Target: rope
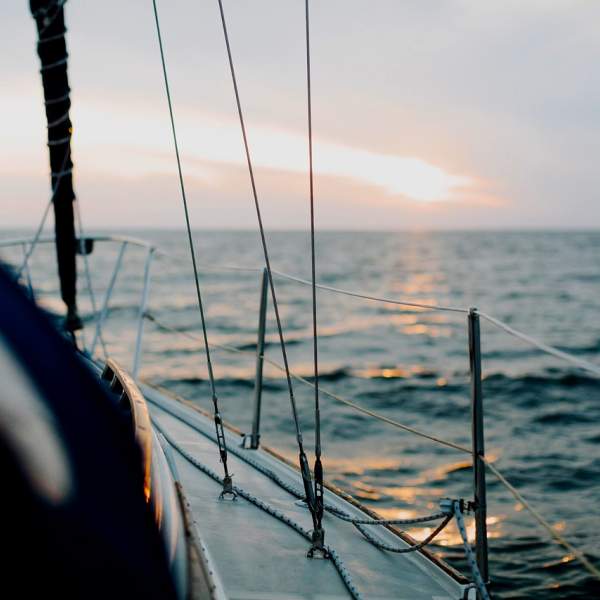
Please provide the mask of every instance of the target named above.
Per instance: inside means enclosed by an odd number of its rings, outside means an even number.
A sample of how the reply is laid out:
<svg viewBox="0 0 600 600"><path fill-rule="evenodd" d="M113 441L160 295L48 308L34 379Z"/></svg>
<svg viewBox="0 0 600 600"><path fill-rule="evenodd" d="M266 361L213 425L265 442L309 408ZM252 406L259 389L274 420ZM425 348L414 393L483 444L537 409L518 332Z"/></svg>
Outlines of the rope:
<svg viewBox="0 0 600 600"><path fill-rule="evenodd" d="M227 461L227 449L219 407L211 358L205 317L200 287L199 278L188 208L179 150L169 83L158 14L156 0L152 0L164 82L177 165L180 188L184 210L187 233L193 268L196 293L202 328L204 345L211 391L214 413L214 419L220 454L225 476L223 481L224 492L228 492L231 485L231 477L228 472Z"/></svg>
<svg viewBox="0 0 600 600"><path fill-rule="evenodd" d="M308 540L312 539L312 533L288 517L282 512L241 488L237 486L233 486L235 493L260 509L287 525ZM155 419L152 419L153 425L170 445L184 458L191 464L217 482L221 481L218 475L175 442L163 428L157 423ZM336 551L327 545L326 549L332 562L346 587L354 600L360 600L362 597L359 591L355 586L350 575Z"/></svg>
<svg viewBox="0 0 600 600"><path fill-rule="evenodd" d="M39 30L39 34L40 40L38 43L45 41L46 40L41 39L42 34L46 32L51 26L60 13L67 0L59 0L45 8L41 8L33 15L36 20L40 16L44 17L43 27ZM52 8L56 9L52 17L48 17L49 12Z"/></svg>
<svg viewBox="0 0 600 600"><path fill-rule="evenodd" d="M67 64L68 58L68 54L66 54L65 57L55 62L44 65L40 68L40 72L42 73L48 70Z"/></svg>
<svg viewBox="0 0 600 600"><path fill-rule="evenodd" d="M326 389L321 387L320 389L321 393L358 411L395 427L436 443L468 454L472 454L472 450L455 443L426 433L363 407ZM150 313L146 313L145 317L154 322L157 326L166 330L174 332L193 340L198 340L197 336L186 331L182 331L163 322ZM255 356L254 352L240 349L223 344L211 343L211 347L227 352L241 354L246 354ZM290 376L294 379L310 387L314 385L311 381L291 371ZM284 367L278 363L262 355L261 357L265 363L269 364L280 371L284 372Z"/></svg>
<svg viewBox="0 0 600 600"><path fill-rule="evenodd" d="M67 92L67 93L62 96L50 99L44 101L45 106L56 104L70 99L70 87ZM64 33L63 33L55 37L63 37Z"/></svg>
<svg viewBox="0 0 600 600"><path fill-rule="evenodd" d="M489 460L481 456L487 467L494 475L508 490L513 496L551 536L555 541L566 549L583 565L585 569L595 577L600 580L600 570L590 562L583 552L575 547L554 529L540 514L537 510L533 508L525 498L521 494L498 470Z"/></svg>
<svg viewBox="0 0 600 600"><path fill-rule="evenodd" d="M56 146L64 144L70 142L71 139L69 135L68 137L64 137L57 140L51 140L47 142L47 146ZM72 170L69 170L68 173L65 171L61 172L62 174L63 175L72 172ZM58 173L52 173L53 176L57 176L60 174Z"/></svg>
<svg viewBox="0 0 600 600"><path fill-rule="evenodd" d="M528 502L486 457L481 458L496 477L550 535L554 540L574 555L587 571L600 580L600 570L591 563L580 550L575 547L556 531ZM326 390L321 388L322 393L374 418L392 425L398 428L447 447L471 454L471 450L452 442L435 437L373 412ZM151 315L145 315L160 327L193 338L197 336L178 330L159 321ZM225 345L213 345L221 350L243 354L251 353ZM399 520L388 520L377 523L363 523L358 520L358 524L408 524ZM346 519L326 504L324 509L344 520ZM313 384L302 377L292 373L293 377L308 385ZM264 361L279 369L283 367L263 356ZM259 471L262 466L251 462ZM241 454L239 457L250 462ZM276 478L272 479L282 485Z"/></svg>
<svg viewBox="0 0 600 600"><path fill-rule="evenodd" d="M354 523L356 527L369 542L378 548L386 551L398 554L404 554L414 552L420 550L433 541L449 523L452 519L454 515L450 514L448 515L444 515L444 519L429 536L419 543L405 547L398 547L383 542L368 532L364 526L358 523Z"/></svg>
<svg viewBox="0 0 600 600"><path fill-rule="evenodd" d="M47 128L49 129L54 127L68 120L69 116L69 110L62 115L62 116L51 122L47 122Z"/></svg>
<svg viewBox="0 0 600 600"><path fill-rule="evenodd" d="M460 501L444 499L441 504L446 506L451 502L451 512L444 511L431 516L400 520L355 519L336 507L326 505L326 509L336 516L354 524L368 542L382 550L398 554L403 554L419 551L434 540L446 527L455 515L457 519L457 525L461 534L466 555L472 570L474 580L484 600L490 600L466 536ZM364 525L411 524L427 522L441 517L445 518L428 537L418 543L405 547L398 547L381 541L365 529ZM234 486L236 493L290 526L308 539L312 539L312 534L290 519L283 513L271 507L259 499L238 487ZM302 497L302 492L284 481L271 470L236 449L232 449L232 453L270 478L285 490L297 497ZM171 446L177 450L185 459L218 482L218 476L211 470L174 442L156 421L152 419L154 425ZM359 593L353 584L350 576L336 552L328 546L324 546L351 594L356 598ZM153 404L157 404L163 410L209 439L215 441L211 435L162 405L149 400Z"/></svg>
<svg viewBox="0 0 600 600"><path fill-rule="evenodd" d="M313 493L310 471L303 445L303 441L293 389L283 331L274 284L266 239L254 175L239 92L232 55L228 33L222 0L218 0L220 15L234 92L249 174L252 192L259 228L261 241L273 304L286 378L292 413L296 434L299 456L299 461L306 493L307 499L312 500ZM315 512L311 507L311 513L315 519ZM308 505L314 504L311 500Z"/></svg>
<svg viewBox="0 0 600 600"><path fill-rule="evenodd" d="M397 305L426 309L430 310L454 312L468 314L470 310L463 308L451 307L447 306L418 303L374 296L325 285L321 284L316 284L316 288L348 296ZM310 281L294 276L274 270L273 273L285 279L305 285L313 285Z"/></svg>
<svg viewBox="0 0 600 600"><path fill-rule="evenodd" d="M482 600L490 600L490 597L487 591L486 585L480 573L476 560L469 543L464 521L459 501L455 500L452 503L453 509L453 513L456 518L457 527L462 539L466 557L471 569L474 581L476 585Z"/></svg>
<svg viewBox="0 0 600 600"><path fill-rule="evenodd" d="M66 27L63 30L58 33L54 35L39 39L38 40L38 46L41 44L58 40L64 37L67 32L68 31Z"/></svg>
<svg viewBox="0 0 600 600"><path fill-rule="evenodd" d="M600 366L599 366L553 347L511 327L505 323L483 312L478 313L484 319L513 336L518 338L530 344L547 353L572 364L595 375L600 376Z"/></svg>
<svg viewBox="0 0 600 600"><path fill-rule="evenodd" d="M341 520L357 525L414 525L431 522L447 516L448 512L440 512L430 515L406 519L391 519L355 518L342 510L328 503L324 503L325 510ZM281 478L273 471L259 462L250 457L247 452L242 451L232 446L229 451L232 454L266 476L283 489L297 498L304 499L304 495L300 489ZM215 438L204 430L169 408L150 399L146 399L151 403L157 405L160 409L189 427L212 442L216 442Z"/></svg>

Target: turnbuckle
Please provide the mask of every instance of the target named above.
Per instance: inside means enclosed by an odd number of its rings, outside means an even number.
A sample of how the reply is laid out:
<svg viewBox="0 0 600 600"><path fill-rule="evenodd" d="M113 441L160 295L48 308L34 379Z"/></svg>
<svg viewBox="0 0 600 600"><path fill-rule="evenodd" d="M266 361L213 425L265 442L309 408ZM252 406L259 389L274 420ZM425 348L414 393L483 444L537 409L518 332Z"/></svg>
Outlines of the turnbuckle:
<svg viewBox="0 0 600 600"><path fill-rule="evenodd" d="M226 500L233 501L237 500L237 493L234 491L232 481L232 476L226 475L223 480L223 488L219 496L219 500Z"/></svg>
<svg viewBox="0 0 600 600"><path fill-rule="evenodd" d="M449 498L442 498L439 503L441 511L445 514L448 515L454 514L454 502L458 501L459 505L459 509L461 513L468 514L477 510L478 506L477 502L473 501L467 501L461 498L457 500Z"/></svg>
<svg viewBox="0 0 600 600"><path fill-rule="evenodd" d="M330 558L329 552L324 544L324 537L325 533L323 528L315 528L311 534L311 547L307 553L307 557L313 559L326 559Z"/></svg>

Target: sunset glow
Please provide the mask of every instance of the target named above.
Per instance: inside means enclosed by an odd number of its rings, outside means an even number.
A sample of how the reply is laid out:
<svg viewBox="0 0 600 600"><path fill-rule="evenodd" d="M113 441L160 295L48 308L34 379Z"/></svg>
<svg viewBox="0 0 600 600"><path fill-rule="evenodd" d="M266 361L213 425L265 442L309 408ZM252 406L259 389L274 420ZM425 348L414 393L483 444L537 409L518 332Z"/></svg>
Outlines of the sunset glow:
<svg viewBox="0 0 600 600"><path fill-rule="evenodd" d="M174 166L172 150L164 111L138 110L129 106L106 106L84 100L73 109L77 125L74 138L75 149L84 160L80 161L81 168L93 167L94 171L133 176L143 176L158 173L171 173ZM458 191L472 185L473 180L466 176L451 174L421 158L384 154L370 149L354 147L337 142L316 138L314 149L314 163L316 175L343 179L376 187L389 196L398 196L418 202L432 202L447 201L455 198ZM217 174L210 166L245 166L239 122L189 110L182 110L178 120L182 152L188 175L206 180L212 180ZM306 134L265 125L251 125L248 130L252 158L255 167L293 174L306 173L308 160ZM34 104L37 99L31 94L32 112L40 113L40 130L43 131L42 114ZM13 132L15 139L19 139L19 131ZM14 98L15 104L23 100ZM34 140L26 140L30 146Z"/></svg>
<svg viewBox="0 0 600 600"><path fill-rule="evenodd" d="M419 158L384 154L316 138L313 158L316 175L345 178L381 188L388 194L401 196L417 201L426 202L450 200L458 189L469 186L472 180L464 176L453 175ZM203 161L241 166L245 165L240 129L237 121L218 119L213 116L186 111L179 120L183 154L192 168L190 174L205 178L210 176L205 167L190 161ZM164 131L164 115L122 113L117 111L108 114L90 107L83 109L80 119L89 139L96 144L110 143L109 135L116 130L134 133L135 138L143 142L143 148L139 149L134 163L140 171L148 171L149 164L156 169L156 160L160 155L164 155L164 167L171 171L173 159ZM270 126L255 125L250 127L248 132L253 162L257 167L293 173L305 173L307 169L307 144L305 132L288 131Z"/></svg>

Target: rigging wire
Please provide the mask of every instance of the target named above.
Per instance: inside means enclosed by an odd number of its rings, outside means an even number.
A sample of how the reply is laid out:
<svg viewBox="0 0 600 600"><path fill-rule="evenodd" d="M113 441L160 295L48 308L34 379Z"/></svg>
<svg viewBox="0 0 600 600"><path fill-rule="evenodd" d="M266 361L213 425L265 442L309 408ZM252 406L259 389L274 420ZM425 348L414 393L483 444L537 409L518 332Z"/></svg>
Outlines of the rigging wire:
<svg viewBox="0 0 600 600"><path fill-rule="evenodd" d="M215 426L220 456L224 471L223 488L220 498L231 497L235 499L236 495L233 490L231 476L228 471L227 460L227 449L221 416L219 409L218 400L208 338L206 322L200 286L198 270L193 239L192 235L186 194L183 176L171 96L165 57L156 0L152 0L154 16L159 47L166 95L176 159L180 188L184 211L188 239L194 275L195 286L199 311L201 320L202 331L213 405Z"/></svg>
<svg viewBox="0 0 600 600"><path fill-rule="evenodd" d="M453 312L465 314L469 314L469 309L465 308L455 307L440 305L419 303L395 299L391 298L379 297L321 284L316 284L317 288L342 295L385 303L422 309L427 310ZM310 281L298 277L274 270L274 274L285 279L304 285L312 285Z"/></svg>
<svg viewBox="0 0 600 600"><path fill-rule="evenodd" d="M541 515L502 474L487 458L481 457L488 468L498 480L547 532L556 543L561 545L571 553L584 567L587 571L600 580L600 570L596 566L592 564L582 551L575 547L569 542L549 523Z"/></svg>
<svg viewBox="0 0 600 600"><path fill-rule="evenodd" d="M84 232L79 200L75 197L74 201L75 205L75 211L79 233L79 240L80 251L83 255L84 263L84 269L86 277L86 281L91 303L93 313L95 318L100 319L100 314L97 308L96 297L93 289L92 280L87 250L85 246L86 239ZM108 358L108 351L100 328L98 334L105 360Z"/></svg>
<svg viewBox="0 0 600 600"><path fill-rule="evenodd" d="M28 250L16 274L17 279L20 278L23 271L27 266L29 260L38 242L44 227L51 207L53 203L63 176L66 174L65 168L68 162L70 155L70 148L67 148L61 167L60 171L57 173L52 172L51 175L55 180L50 198L46 206L39 224Z"/></svg>
<svg viewBox="0 0 600 600"><path fill-rule="evenodd" d="M597 376L600 376L600 366L592 363L544 343L522 332L515 329L503 322L483 312L477 311L481 318L509 334L519 339L536 347L543 352L570 363Z"/></svg>
<svg viewBox="0 0 600 600"><path fill-rule="evenodd" d="M25 254L22 262L20 266L16 271L16 277L18 280L21 276L23 271L28 268L28 262L36 247L44 227L51 207L53 202L54 192L53 193L45 208L41 220Z"/></svg>
<svg viewBox="0 0 600 600"><path fill-rule="evenodd" d="M235 97L252 191L253 198L258 222L261 241L273 304L286 378L295 429L298 448L300 468L307 499L315 527L317 526L314 508L314 493L310 469L304 448L302 434L296 404L283 331L270 261L255 180L239 92L222 0L218 0L219 11Z"/></svg>
<svg viewBox="0 0 600 600"><path fill-rule="evenodd" d="M322 547L324 533L322 529L323 507L323 470L321 458L321 437L319 393L318 346L317 317L315 236L314 196L313 157L312 128L311 70L310 49L310 33L309 0L305 0L305 30L306 52L307 103L308 146L309 162L309 186L310 220L311 266L312 317L313 337L314 402L315 422L315 443L314 488L316 528L314 534L315 538L314 543Z"/></svg>

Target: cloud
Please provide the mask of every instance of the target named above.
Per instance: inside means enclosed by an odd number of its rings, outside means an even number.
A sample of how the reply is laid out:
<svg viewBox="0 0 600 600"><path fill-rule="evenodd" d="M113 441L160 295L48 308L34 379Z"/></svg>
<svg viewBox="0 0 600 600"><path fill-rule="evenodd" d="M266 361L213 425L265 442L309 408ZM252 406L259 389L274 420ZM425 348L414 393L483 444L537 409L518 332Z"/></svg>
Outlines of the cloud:
<svg viewBox="0 0 600 600"><path fill-rule="evenodd" d="M435 2L380 0L376 8L357 0L331 0L312 9L313 101L318 200L330 223L345 228L378 227L523 227L585 227L600 220L600 177L595 158L600 154L600 81L596 75L600 44L596 30L600 5L582 0L484 2L469 0ZM155 34L150 6L109 0L101 5L78 3L67 6L77 181L88 196L110 202L120 183L128 190L128 202L140 207L155 193L149 182L175 175ZM302 6L294 2L260 0L261 11L251 3L234 3L228 10L231 40L254 158L260 175L261 192L286 225L295 221L296 202L306 202L306 101ZM186 173L194 190L234 202L248 194L243 154L216 5L185 0L161 4L165 42ZM47 163L40 81L34 47L34 28L26 7L5 3L2 13L6 34L0 41L0 52L12 58L5 71L3 147L0 159L5 195L33 202L24 195L47 187ZM5 217L35 222L35 211Z"/></svg>

